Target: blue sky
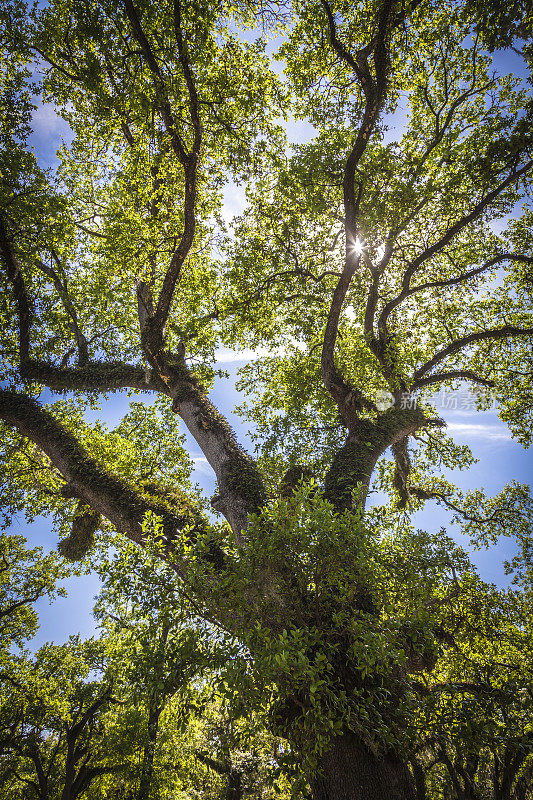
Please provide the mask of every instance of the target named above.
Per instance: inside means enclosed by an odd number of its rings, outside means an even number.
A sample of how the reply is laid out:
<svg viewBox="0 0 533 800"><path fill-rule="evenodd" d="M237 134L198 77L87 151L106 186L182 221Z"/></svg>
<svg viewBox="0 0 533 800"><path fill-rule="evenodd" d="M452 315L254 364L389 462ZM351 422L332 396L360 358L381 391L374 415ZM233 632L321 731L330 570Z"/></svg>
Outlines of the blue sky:
<svg viewBox="0 0 533 800"><path fill-rule="evenodd" d="M458 409L437 409L448 424L448 429L459 444L468 444L480 461L461 474L458 481L463 489L482 488L490 495L498 493L511 478L527 483L533 467L533 456L512 440L506 426L498 419L495 409L481 414L463 407L458 403ZM37 646L46 641L62 642L69 634L91 635L95 630L91 612L93 599L98 590L98 577L93 575L72 578L67 582L68 598L60 598L51 605L43 601L38 604L41 627L32 645ZM40 105L34 115L32 144L42 167L54 166L56 153L62 142L70 138L68 125L56 115L52 105ZM252 450L247 429L234 414L232 409L244 399L234 388L236 371L251 354L220 352L221 365L229 372L229 379L218 379L210 396L220 411L228 417L242 444ZM511 540L502 540L496 548L471 554L483 578L505 585L509 579L503 573L502 562L514 551ZM47 520L40 519L29 525L20 519L13 522L12 531L26 535L31 545L41 545L47 550L55 548L56 542ZM189 450L196 463L195 476L202 489L209 495L213 493L214 483L213 474L194 441L188 436ZM434 531L448 522L449 517L434 503L429 503L415 518L416 525ZM127 399L122 395L111 395L103 408L103 416L111 427L119 420L127 408ZM225 214L229 219L243 208L243 191L230 183L225 192ZM495 62L500 71L511 71L519 66L515 54L499 54ZM292 141L304 140L310 136L310 126L304 123L294 123L289 127ZM402 125L399 117L394 124Z"/></svg>

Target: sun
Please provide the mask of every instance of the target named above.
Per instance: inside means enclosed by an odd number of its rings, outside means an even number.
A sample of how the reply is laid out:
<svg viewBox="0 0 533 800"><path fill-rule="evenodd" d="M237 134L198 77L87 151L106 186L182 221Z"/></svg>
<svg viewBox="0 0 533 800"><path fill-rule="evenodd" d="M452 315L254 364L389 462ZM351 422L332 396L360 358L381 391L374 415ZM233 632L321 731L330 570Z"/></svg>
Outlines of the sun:
<svg viewBox="0 0 533 800"><path fill-rule="evenodd" d="M362 255L364 251L365 247L365 242L359 238L356 238L354 243L350 247L350 251L354 254L358 256Z"/></svg>

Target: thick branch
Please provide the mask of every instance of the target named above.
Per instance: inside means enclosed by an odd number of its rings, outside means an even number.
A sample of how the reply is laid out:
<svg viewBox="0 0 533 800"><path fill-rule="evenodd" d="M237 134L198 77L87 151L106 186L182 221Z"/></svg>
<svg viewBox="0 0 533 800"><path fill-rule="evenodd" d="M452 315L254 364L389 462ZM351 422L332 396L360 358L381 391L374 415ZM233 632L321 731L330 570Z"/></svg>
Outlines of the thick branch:
<svg viewBox="0 0 533 800"><path fill-rule="evenodd" d="M143 30L135 7L132 0L124 0L127 15L135 37L139 44L144 58L155 79L158 95L162 98L159 107L166 128L171 138L172 145L184 170L185 179L183 209L184 216L183 231L179 244L175 250L163 280L163 283L154 315L141 326L143 331L143 345L149 356L155 357L163 345L165 327L169 314L176 285L184 263L190 251L194 239L196 223L195 210L197 187L197 170L202 138L202 131L196 87L187 55L181 27L181 9L179 0L174 0L174 25L179 57L189 97L189 109L194 133L192 147L189 153L177 130L163 74Z"/></svg>
<svg viewBox="0 0 533 800"><path fill-rule="evenodd" d="M30 330L34 313L34 305L27 292L23 276L15 256L3 217L0 214L0 253L10 282L13 290L17 307L19 326L20 352L20 360L24 361L29 358Z"/></svg>
<svg viewBox="0 0 533 800"><path fill-rule="evenodd" d="M104 363L94 362L75 368L63 368L30 360L21 366L22 377L44 385L57 392L72 391L112 391L128 388L135 388L145 391L158 391L173 399L174 409L181 417L198 444L216 474L221 500L218 509L224 514L236 536L240 540L240 532L247 527L248 515L259 510L266 498L264 484L253 459L241 449L232 430L221 414L214 408L202 388L187 368L183 359L171 366L166 358L161 363L162 374L147 376L143 368L117 362Z"/></svg>
<svg viewBox="0 0 533 800"><path fill-rule="evenodd" d="M249 514L258 512L266 500L264 483L255 462L239 445L234 433L223 416L219 413L209 400L202 387L186 366L182 355L170 366L167 359L158 361L166 385L168 395L173 398L173 408L180 415L216 474L220 496L216 509L223 513L230 525L238 542L242 543L241 531L247 528Z"/></svg>
<svg viewBox="0 0 533 800"><path fill-rule="evenodd" d="M146 325L154 315L153 295L150 287L148 283L138 279L136 287L138 314L139 323L141 335Z"/></svg>
<svg viewBox="0 0 533 800"><path fill-rule="evenodd" d="M100 464L90 457L74 436L67 430L48 412L32 399L21 393L0 389L0 418L9 425L18 429L22 435L34 442L50 459L68 485L70 491L92 508L107 518L117 529L137 544L143 544L142 521L148 512L156 513L162 520L164 537L170 542L183 527L193 524L193 530L205 532L206 524L200 513L192 510L188 518L181 518L172 513L166 504L148 501L124 481L106 471Z"/></svg>
<svg viewBox="0 0 533 800"><path fill-rule="evenodd" d="M170 102L161 70L142 27L135 7L132 0L123 0L127 16L131 25L134 36L140 46L143 57L146 63L156 80L156 89L161 100L159 108L166 130L170 137L171 144L181 164L185 164L187 159L187 153L182 139L177 129L175 120L171 110Z"/></svg>
<svg viewBox="0 0 533 800"><path fill-rule="evenodd" d="M354 247L357 236L357 202L355 192L355 182L356 168L365 150L379 115L386 94L386 78L389 61L388 42L392 28L391 17L395 4L389 0L385 0L381 8L376 35L366 47L359 50L353 56L343 45L338 38L333 14L327 0L321 0L327 19L331 46L340 59L354 70L362 88L365 98L365 106L362 119L354 144L346 162L343 183L344 204L345 210L347 260L350 255L349 249ZM373 55L375 75L371 72L368 58Z"/></svg>
<svg viewBox="0 0 533 800"><path fill-rule="evenodd" d="M202 136L202 127L199 112L199 104L197 92L183 37L181 25L181 7L180 0L174 0L173 5L175 34L178 47L179 58L186 84L189 97L189 109L193 126L194 133L194 137L191 155L199 156Z"/></svg>
<svg viewBox="0 0 533 800"><path fill-rule="evenodd" d="M325 478L325 497L338 507L345 508L352 504L352 492L358 489L360 493L359 501L363 507L373 471L378 460L387 448L399 442L406 442L407 437L423 427L444 425L443 420L427 418L419 408L405 409L394 407L379 415L375 422L365 419L359 420L351 432L347 441L334 458L330 469Z"/></svg>
<svg viewBox="0 0 533 800"><path fill-rule="evenodd" d="M344 379L336 367L334 359L334 353L341 311L352 278L360 262L360 255L354 260L347 261L334 292L324 334L321 362L322 377L327 390L338 404L346 424L350 429L356 418L345 407L350 394L355 390ZM358 408L354 408L355 414Z"/></svg>
<svg viewBox="0 0 533 800"><path fill-rule="evenodd" d="M354 70L362 88L365 98L363 118L358 130L354 144L346 162L343 180L343 190L345 221L345 243L346 251L344 268L335 290L325 330L322 354L322 376L327 389L338 404L345 424L351 429L356 422L358 410L366 403L360 391L349 385L335 367L334 352L341 310L353 275L360 265L361 259L355 248L359 228L358 217L363 185L359 184L356 196L356 168L365 150L380 113L386 92L386 81L389 59L388 44L392 28L399 22L391 18L396 2L385 0L380 12L376 34L365 48L360 49L353 56L338 39L334 17L327 0L321 0L327 19L331 46L340 59ZM371 71L368 58L373 55L374 76Z"/></svg>
<svg viewBox="0 0 533 800"><path fill-rule="evenodd" d="M393 479L393 484L399 496L399 507L404 508L408 502L409 494L407 485L409 476L411 469L411 462L408 449L408 436L404 436L392 445L392 452L395 462L395 467Z"/></svg>
<svg viewBox="0 0 533 800"><path fill-rule="evenodd" d="M78 391L98 391L102 392L117 391L123 389L134 388L144 391L162 391L162 385L147 376L143 368L121 362L90 362L78 367L60 367L50 363L28 360L20 366L21 375L24 379L34 381L57 392Z"/></svg>
<svg viewBox="0 0 533 800"><path fill-rule="evenodd" d="M372 280L370 285L368 294L364 320L364 334L367 341L372 342L374 339L374 322L377 304L379 297L379 293L378 293L381 274L381 270L373 268L372 271Z"/></svg>
<svg viewBox="0 0 533 800"><path fill-rule="evenodd" d="M182 236L180 242L173 255L164 279L154 316L146 327L146 334L144 342L149 351L155 355L163 344L164 331L170 310L175 289L178 280L184 263L189 253L194 240L196 224L195 206L196 202L197 155L192 154L184 168L185 174L185 190L183 206L184 220Z"/></svg>
<svg viewBox="0 0 533 800"><path fill-rule="evenodd" d="M266 498L264 484L253 460L241 449L231 428L210 402L202 388L189 371L182 357L179 365L169 366L166 358L162 366L163 374L147 375L144 369L119 362L92 362L78 368L63 368L30 360L21 365L21 374L25 379L32 380L58 392L75 391L114 391L126 388L135 388L145 391L158 391L173 399L174 409L182 418L216 474L221 498L218 508L225 516L238 539L242 541L239 532L247 527L248 515L259 510ZM87 504L94 507L88 499Z"/></svg>

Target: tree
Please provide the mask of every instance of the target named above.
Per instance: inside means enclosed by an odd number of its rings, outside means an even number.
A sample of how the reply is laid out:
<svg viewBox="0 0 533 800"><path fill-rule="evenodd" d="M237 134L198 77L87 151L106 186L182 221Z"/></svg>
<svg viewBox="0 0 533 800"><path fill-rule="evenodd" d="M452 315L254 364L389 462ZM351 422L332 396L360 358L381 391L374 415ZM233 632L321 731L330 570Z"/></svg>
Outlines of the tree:
<svg viewBox="0 0 533 800"><path fill-rule="evenodd" d="M63 594L65 590L57 587L57 582L69 574L55 554L43 555L42 548L27 549L23 537L3 534L0 539L0 680L2 680L2 670L12 655L14 648L21 648L36 633L38 626L38 619L33 606L36 601L44 597L52 599L58 594Z"/></svg>
<svg viewBox="0 0 533 800"><path fill-rule="evenodd" d="M74 800L84 795L96 778L123 770L127 752L118 757L108 745L112 740L113 716L110 710L117 701L109 684L87 679L90 669L97 671L101 656L98 645L91 641L84 643L74 640L63 646L44 645L33 658L26 656L13 660L3 693L0 711L1 753L4 797L35 797L41 800Z"/></svg>
<svg viewBox="0 0 533 800"><path fill-rule="evenodd" d="M123 702L137 710L145 736L137 738L137 746L142 749L139 774L132 777L131 784L136 786L135 800L146 800L152 796L162 794L165 783L169 782L168 774L176 773L175 757L172 757L170 770L159 767L158 748L162 726L164 739L187 725L189 707L200 705L204 684L209 695L213 690L208 675L231 656L231 651L210 640L202 620L191 614L187 602L180 598L180 588L175 574L158 557L158 553L142 552L129 543L129 547L121 543L121 549L110 558L106 556L99 560L98 569L103 579L103 586L95 607L95 615L103 629L108 661L107 677L121 684ZM162 720L170 716L173 722L162 725Z"/></svg>
<svg viewBox="0 0 533 800"><path fill-rule="evenodd" d="M449 439L429 400L434 388L473 384L480 409L492 391L514 435L529 444L531 407L531 209L513 213L531 189L531 103L519 80L493 73L489 48L513 42L494 33L494 23L508 17L514 35L530 35L530 9L486 14L479 3L371 0L354 5L324 0L295 5L155 2L54 1L30 14L16 1L4 13L4 98L0 246L9 292L2 304L2 346L6 366L0 403L7 450L28 467L23 478L11 458L7 467L9 504L49 510L63 529L73 522L65 552L80 557L99 528L113 528L140 546L154 546L175 572L200 614L229 632L245 650L235 665L235 694L260 708L308 775L314 798L415 798L415 783L408 762L417 707L412 674L431 676L456 642L462 602L472 603L473 568L449 538L416 532L405 517L431 499L444 506L475 536L526 529L532 507L523 487L512 485L496 499L461 492L437 474L440 466L466 466L472 456ZM219 345L264 347L270 352L243 371L258 439L257 458L245 452L207 395ZM45 175L26 146L31 108L29 64L38 62L44 98L59 107L75 138L61 153L56 176ZM210 504L224 522L214 523L191 488L176 418L182 419L217 476L218 492ZM95 396L123 390L148 393L156 400L137 400L116 430L87 423L82 412ZM229 178L247 185L247 207L228 234L220 216L221 188ZM290 112L313 125L312 141L288 146L280 118ZM279 35L284 80L267 60L266 34ZM389 495L389 505L364 509L372 480ZM406 122L392 139L385 125L403 104ZM36 399L45 389L69 395L46 408Z"/></svg>
<svg viewBox="0 0 533 800"><path fill-rule="evenodd" d="M23 537L3 534L0 538L0 701L3 710L9 705L15 692L19 691L26 643L37 633L38 619L33 604L46 596L51 600L58 595L64 594L64 589L57 586L57 582L69 574L55 554L43 555L42 548L27 549ZM21 716L19 708L10 708L8 716L0 715L0 780L4 783L11 774L12 765L9 759L6 766L5 754L10 752L18 737Z"/></svg>
<svg viewBox="0 0 533 800"><path fill-rule="evenodd" d="M477 589L477 608L456 639L462 643L440 668L440 680L433 679L431 685L420 683L417 689L428 698L421 713L417 752L413 754L419 800L441 796L456 798L499 798L508 800L528 797L533 787L531 770L533 746L530 718L531 686L528 676L530 670L526 663L529 651L528 642L531 635L531 612L528 595L514 590L498 593L494 587L479 585Z"/></svg>

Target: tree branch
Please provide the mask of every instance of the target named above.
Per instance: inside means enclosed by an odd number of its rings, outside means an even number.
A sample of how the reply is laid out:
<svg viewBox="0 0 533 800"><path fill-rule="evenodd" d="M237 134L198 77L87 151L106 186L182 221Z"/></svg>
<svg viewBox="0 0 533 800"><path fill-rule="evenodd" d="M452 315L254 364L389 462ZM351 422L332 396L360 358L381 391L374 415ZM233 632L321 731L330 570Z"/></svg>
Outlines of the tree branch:
<svg viewBox="0 0 533 800"><path fill-rule="evenodd" d="M439 363L448 357L479 341L495 340L507 338L512 336L533 335L533 328L521 328L510 325L505 325L500 328L475 332L454 341L444 348L439 351L427 362L417 369L413 376L412 385L417 384L423 376Z"/></svg>
<svg viewBox="0 0 533 800"><path fill-rule="evenodd" d="M511 502L506 505L497 507L491 514L485 517L480 517L476 515L470 514L451 500L442 492L431 490L426 490L417 486L409 488L410 493L422 500L434 499L438 502L442 503L450 509L454 511L464 519L475 524L483 525L496 520L502 512L508 511L514 506Z"/></svg>
<svg viewBox="0 0 533 800"><path fill-rule="evenodd" d="M495 265L504 261L515 261L528 264L533 264L533 257L525 256L518 254L505 253L497 255L490 259L481 266L464 272L452 278L439 280L431 281L412 287L404 287L398 296L389 301L385 306L380 316L378 325L381 329L385 329L390 315L405 299L415 294L431 288L442 288L457 285L485 272Z"/></svg>
<svg viewBox="0 0 533 800"><path fill-rule="evenodd" d="M152 375L147 375L142 368L120 362L91 362L75 368L65 368L29 359L29 336L32 306L27 294L22 274L17 264L4 228L0 228L0 244L17 300L21 341L21 376L27 380L33 380L59 392L74 390L89 391L112 391L129 388L162 392L172 399L174 410L179 413L216 474L221 498L218 508L228 520L238 542L243 543L241 531L247 527L249 514L258 511L266 499L264 483L253 459L241 449L231 428L210 402L203 389L185 365L183 354L171 357L169 353L160 353L149 358L153 367ZM79 497L98 512L98 507L83 492ZM145 302L143 306L148 319L144 327L145 331L150 320L151 304ZM116 525L115 521L106 511L99 511Z"/></svg>
<svg viewBox="0 0 533 800"><path fill-rule="evenodd" d="M325 477L325 497L338 507L343 508L352 506L352 493L357 489L360 493L360 504L364 505L370 482L372 473L379 458L389 447L407 441L407 437L423 427L436 426L442 427L445 423L437 418L427 418L419 408L403 409L394 406L378 416L376 420L362 419L358 420L352 429L344 446L337 452Z"/></svg>
<svg viewBox="0 0 533 800"><path fill-rule="evenodd" d="M173 0L174 28L178 50L179 58L188 92L189 100L189 107L194 133L194 138L191 153L193 155L199 156L202 137L202 126L199 114L199 104L197 92L191 68L187 54L181 26L181 7L180 0Z"/></svg>
<svg viewBox="0 0 533 800"><path fill-rule="evenodd" d="M144 59L148 67L156 79L156 88L161 99L158 107L173 148L181 164L186 164L188 155L181 137L177 130L176 123L172 112L164 78L157 61L142 27L136 8L131 0L124 0L124 5L128 19L132 28L133 34L139 45Z"/></svg>
<svg viewBox="0 0 533 800"><path fill-rule="evenodd" d="M359 49L354 56L345 48L338 38L333 14L327 0L320 0L327 18L330 42L333 49L340 59L354 70L362 88L365 98L365 106L362 119L354 144L346 162L343 183L344 202L346 225L346 260L353 256L349 249L354 247L358 232L357 215L357 202L355 192L355 176L357 164L364 152L380 113L386 90L386 77L389 64L388 41L396 20L391 24L391 16L396 3L392 0L385 0L382 5L378 21L378 28L376 34L366 47ZM373 56L375 75L372 75L369 64L369 55Z"/></svg>
<svg viewBox="0 0 533 800"><path fill-rule="evenodd" d="M450 380L459 380L463 379L489 387L493 387L495 383L493 380L485 378L470 370L457 369L438 373L422 378L411 385L411 391L430 385Z"/></svg>
<svg viewBox="0 0 533 800"><path fill-rule="evenodd" d="M453 225L448 228L445 234L441 238L412 261L403 276L401 293L386 304L380 316L380 327L385 335L388 318L393 310L409 295L411 279L423 263L438 253L462 230L481 216L484 210L507 188L514 183L523 175L530 171L533 166L533 159L527 162L522 168L514 171L493 190L484 196L474 207L471 212L460 219ZM419 291L417 286L414 291Z"/></svg>
<svg viewBox="0 0 533 800"><path fill-rule="evenodd" d="M30 330L34 314L34 305L27 292L23 276L13 251L12 245L8 235L4 219L0 213L0 250L9 281L12 287L17 306L19 329L20 362L29 359Z"/></svg>
<svg viewBox="0 0 533 800"><path fill-rule="evenodd" d="M340 59L353 69L361 85L365 99L363 118L359 127L353 147L346 161L343 180L343 190L345 225L345 262L343 271L334 292L324 335L321 364L324 383L334 400L338 403L341 415L349 430L355 425L360 408L372 406L359 389L354 388L343 378L334 363L334 352L341 310L352 278L361 263L361 255L357 253L355 246L359 230L358 215L364 183L359 184L357 197L355 179L357 166L365 150L378 118L385 97L387 72L389 64L388 42L392 28L400 21L391 19L395 5L394 0L384 0L379 15L376 34L367 45L352 55L339 40L332 10L327 0L321 0L327 19L331 46ZM373 56L375 75L372 74L369 64L369 55Z"/></svg>
<svg viewBox="0 0 533 800"><path fill-rule="evenodd" d="M192 526L191 534L194 539L195 531L205 533L209 528L200 512L192 509L181 517L177 516L162 502L148 500L124 481L103 469L86 451L72 434L67 430L48 412L32 399L21 393L0 389L0 418L38 446L50 459L68 485L69 491L110 521L116 529L138 544L144 544L142 525L148 511L161 517L163 535L170 543L184 527Z"/></svg>
<svg viewBox="0 0 533 800"><path fill-rule="evenodd" d="M169 396L173 397L173 407L183 420L216 474L220 496L217 508L227 519L239 544L244 544L241 531L247 528L249 514L258 512L266 500L266 492L262 477L254 461L239 445L234 433L225 419L210 402L202 387L187 367L182 354L171 367L162 365Z"/></svg>
<svg viewBox="0 0 533 800"><path fill-rule="evenodd" d="M343 271L335 288L324 333L321 362L322 377L326 388L337 403L344 421L348 428L352 428L357 419L357 413L362 406L363 397L361 392L350 385L343 377L335 365L334 353L341 311L352 278L360 262L360 255L354 259L347 259Z"/></svg>
<svg viewBox="0 0 533 800"><path fill-rule="evenodd" d="M7 607L0 610L0 619L10 615L16 610L21 607L30 603L36 602L42 595L45 589L45 584L41 584L41 585L33 594L23 598Z"/></svg>
<svg viewBox="0 0 533 800"><path fill-rule="evenodd" d="M162 385L146 374L144 368L121 362L98 362L92 361L77 367L60 367L53 364L29 359L21 364L20 369L21 376L26 380L32 380L57 392L78 391L96 391L105 392L133 388L143 391L163 391Z"/></svg>
<svg viewBox="0 0 533 800"><path fill-rule="evenodd" d="M65 277L62 281L58 274L52 267L37 259L36 262L38 268L51 279L59 295L65 309L71 320L72 331L75 337L78 350L78 363L80 366L85 364L89 361L88 350L88 343L86 338L80 328L76 309L69 295ZM58 261L57 255L54 260Z"/></svg>
<svg viewBox="0 0 533 800"><path fill-rule="evenodd" d="M154 314L145 320L142 330L143 345L148 354L153 360L153 366L157 366L157 356L163 345L165 327L169 314L176 285L186 258L190 251L194 239L196 223L195 209L197 186L197 171L202 139L202 129L197 92L187 55L181 27L181 8L179 0L174 0L173 7L175 32L179 57L189 97L189 109L194 133L192 147L188 153L182 138L177 131L164 78L141 24L132 0L124 0L125 7L134 35L140 46L144 58L156 81L157 91L162 99L159 108L174 150L183 168L185 181L183 207L184 216L183 231L178 247L174 251L170 264L165 274L161 290Z"/></svg>

